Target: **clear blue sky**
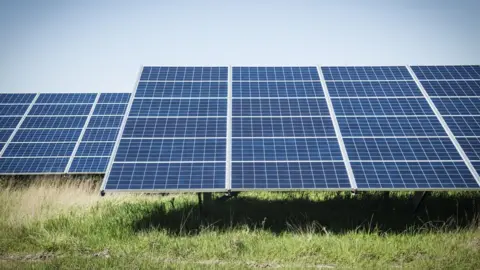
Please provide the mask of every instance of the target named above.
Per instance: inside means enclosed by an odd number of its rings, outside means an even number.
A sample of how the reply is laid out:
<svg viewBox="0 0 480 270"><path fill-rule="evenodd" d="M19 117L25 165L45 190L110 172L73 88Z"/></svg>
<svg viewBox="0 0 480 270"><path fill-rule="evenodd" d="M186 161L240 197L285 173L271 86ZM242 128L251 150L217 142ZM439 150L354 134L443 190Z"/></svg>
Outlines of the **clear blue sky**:
<svg viewBox="0 0 480 270"><path fill-rule="evenodd" d="M393 65L416 64L480 64L480 1L408 0L400 1L336 1L175 1L57 1L45 0L41 1L3 0L0 5L0 92L131 92L141 65Z"/></svg>

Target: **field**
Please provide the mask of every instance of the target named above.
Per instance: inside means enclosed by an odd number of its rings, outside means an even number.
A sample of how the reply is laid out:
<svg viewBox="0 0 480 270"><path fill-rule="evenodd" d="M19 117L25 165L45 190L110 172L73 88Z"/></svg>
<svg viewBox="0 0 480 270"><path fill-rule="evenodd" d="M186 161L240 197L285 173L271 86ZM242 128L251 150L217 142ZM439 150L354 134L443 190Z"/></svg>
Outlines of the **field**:
<svg viewBox="0 0 480 270"><path fill-rule="evenodd" d="M90 268L134 269L143 268L231 269L244 268L328 268L357 268L474 269L480 269L480 222L477 216L480 192L433 193L427 198L416 214L412 213L411 193L392 193L387 200L382 193L361 193L353 196L349 193L325 192L272 193L266 192L245 193L225 201L215 200L205 203L201 212L196 194L162 195L108 195L100 198L98 191L99 179L89 177L79 178L51 177L19 180L2 179L0 194L0 269L32 268Z"/></svg>

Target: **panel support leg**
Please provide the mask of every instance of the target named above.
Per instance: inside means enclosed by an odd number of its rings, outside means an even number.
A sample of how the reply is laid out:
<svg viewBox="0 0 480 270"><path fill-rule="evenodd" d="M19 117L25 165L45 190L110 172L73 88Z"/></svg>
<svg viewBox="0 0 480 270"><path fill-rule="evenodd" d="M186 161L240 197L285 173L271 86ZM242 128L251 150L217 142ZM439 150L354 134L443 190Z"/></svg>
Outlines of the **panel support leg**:
<svg viewBox="0 0 480 270"><path fill-rule="evenodd" d="M413 210L414 214L418 209L419 207L422 203L425 197L427 196L428 192L426 191L415 191L414 194L412 201L413 199L413 206L414 206Z"/></svg>

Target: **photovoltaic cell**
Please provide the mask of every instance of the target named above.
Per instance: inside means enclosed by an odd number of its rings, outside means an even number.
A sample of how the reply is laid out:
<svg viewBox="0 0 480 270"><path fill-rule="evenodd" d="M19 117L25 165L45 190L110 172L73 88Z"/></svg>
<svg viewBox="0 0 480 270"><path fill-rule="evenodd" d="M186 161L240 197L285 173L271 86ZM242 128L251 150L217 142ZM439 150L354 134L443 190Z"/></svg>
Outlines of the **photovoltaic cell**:
<svg viewBox="0 0 480 270"><path fill-rule="evenodd" d="M82 139L82 141L115 141L117 137L119 130L117 129L86 129L84 135Z"/></svg>
<svg viewBox="0 0 480 270"><path fill-rule="evenodd" d="M47 103L93 103L95 100L97 94L95 93L57 93L59 94L53 93L42 93L44 94L40 94L36 102L36 104Z"/></svg>
<svg viewBox="0 0 480 270"><path fill-rule="evenodd" d="M448 136L436 117L345 117L339 117L337 118L343 136Z"/></svg>
<svg viewBox="0 0 480 270"><path fill-rule="evenodd" d="M327 104L325 99L322 98L318 99L232 99L232 115L235 116L328 116L329 112Z"/></svg>
<svg viewBox="0 0 480 270"><path fill-rule="evenodd" d="M435 105L438 109L442 115L480 115L480 98L433 98Z"/></svg>
<svg viewBox="0 0 480 270"><path fill-rule="evenodd" d="M80 135L82 129L44 129L46 130L38 129L19 129L15 135L12 141L15 142L68 142L66 141L72 142L76 142Z"/></svg>
<svg viewBox="0 0 480 270"><path fill-rule="evenodd" d="M75 146L75 143L10 143L4 152L3 157L34 157L39 156L46 157L61 157L70 156Z"/></svg>
<svg viewBox="0 0 480 270"><path fill-rule="evenodd" d="M331 136L335 136L333 124L330 118L324 117L318 117L272 118L263 117L265 118L232 118L232 137L297 137L314 136L318 137Z"/></svg>
<svg viewBox="0 0 480 270"><path fill-rule="evenodd" d="M191 98L200 97L207 98L226 97L228 89L228 82L167 82L163 81L149 82L144 82L140 81L136 93L136 98L153 98L151 97L160 98L169 98L174 97Z"/></svg>
<svg viewBox="0 0 480 270"><path fill-rule="evenodd" d="M284 138L264 139L253 138L249 139L232 139L232 161L309 161L314 160L318 161L333 160L342 160L340 149L336 138L331 139L327 138L310 138L290 139Z"/></svg>
<svg viewBox="0 0 480 270"><path fill-rule="evenodd" d="M322 67L322 71L326 80L413 80L405 66L352 66L344 67L338 66L336 67Z"/></svg>
<svg viewBox="0 0 480 270"><path fill-rule="evenodd" d="M360 99L331 99L337 116L349 115L354 116L370 116L377 115L375 116L396 115L434 115L434 114L427 101L423 98L384 98L380 99L374 98L364 98Z"/></svg>
<svg viewBox="0 0 480 270"><path fill-rule="evenodd" d="M71 104L65 105L34 105L30 111L28 115L45 115L58 116L75 115L79 116L84 115L88 115L90 111L92 105L88 104L83 104L79 105L75 104Z"/></svg>
<svg viewBox="0 0 480 270"><path fill-rule="evenodd" d="M103 173L106 171L108 163L110 159L109 157L75 157L72 162L72 164L70 168L69 173Z"/></svg>
<svg viewBox="0 0 480 270"><path fill-rule="evenodd" d="M4 115L17 116L15 115L23 116L24 114L27 110L29 106L30 105L0 105L0 115Z"/></svg>
<svg viewBox="0 0 480 270"><path fill-rule="evenodd" d="M12 133L13 133L13 129L9 129L11 130L0 130L0 142L6 142L9 138Z"/></svg>
<svg viewBox="0 0 480 270"><path fill-rule="evenodd" d="M70 158L45 158L0 158L0 173L5 174L35 173L60 173L64 171L67 164Z"/></svg>
<svg viewBox="0 0 480 270"><path fill-rule="evenodd" d="M98 103L128 103L130 98L130 93L102 93L99 98Z"/></svg>
<svg viewBox="0 0 480 270"><path fill-rule="evenodd" d="M421 83L426 91L431 96L480 96L480 81L422 81Z"/></svg>
<svg viewBox="0 0 480 270"><path fill-rule="evenodd" d="M357 185L359 189L384 189L388 188L411 189L442 189L465 188L480 188L464 162L352 162L352 168L356 178Z"/></svg>
<svg viewBox="0 0 480 270"><path fill-rule="evenodd" d="M13 103L17 104L21 103L30 104L33 100L34 99L36 94L0 94L0 104L4 104Z"/></svg>
<svg viewBox="0 0 480 270"><path fill-rule="evenodd" d="M15 128L21 119L21 117L0 117L0 128L6 129L11 128Z"/></svg>
<svg viewBox="0 0 480 270"><path fill-rule="evenodd" d="M461 117L457 116L453 117L448 116L444 116L445 121L455 136L479 136L480 132L480 117L466 116Z"/></svg>
<svg viewBox="0 0 480 270"><path fill-rule="evenodd" d="M354 82L342 81L327 81L326 83L331 97L377 97L422 96L422 93L414 81L364 81L360 82L358 81Z"/></svg>
<svg viewBox="0 0 480 270"><path fill-rule="evenodd" d="M273 81L263 82L233 82L232 87L232 94L234 98L241 97L274 97L272 98L281 97L323 97L324 95L320 81L304 81L300 82L288 81Z"/></svg>
<svg viewBox="0 0 480 270"><path fill-rule="evenodd" d="M121 115L123 116L126 110L127 106L127 104L97 104L94 111L93 115Z"/></svg>
<svg viewBox="0 0 480 270"><path fill-rule="evenodd" d="M130 190L134 189L145 190L172 190L219 189L224 190L225 186L225 162L217 163L114 163L110 176L106 184L106 189Z"/></svg>
<svg viewBox="0 0 480 270"><path fill-rule="evenodd" d="M92 116L88 124L88 128L119 128L123 119L123 116Z"/></svg>
<svg viewBox="0 0 480 270"><path fill-rule="evenodd" d="M350 188L348 177L345 166L342 162L244 162L232 162L232 189L321 189Z"/></svg>
<svg viewBox="0 0 480 270"><path fill-rule="evenodd" d="M150 138L154 137L158 138L165 137L226 137L226 117L221 118L129 118L124 129L123 138Z"/></svg>
<svg viewBox="0 0 480 270"><path fill-rule="evenodd" d="M387 161L428 160L461 160L462 159L451 140L448 138L345 138L344 141L347 152L350 160L380 160Z"/></svg>
<svg viewBox="0 0 480 270"><path fill-rule="evenodd" d="M219 81L224 80L225 82L228 78L228 67L144 67L140 80L161 81Z"/></svg>
<svg viewBox="0 0 480 270"><path fill-rule="evenodd" d="M296 80L300 81L304 80L309 81L315 80L320 81L316 67L233 67L233 81L289 81Z"/></svg>
<svg viewBox="0 0 480 270"><path fill-rule="evenodd" d="M457 140L462 147L464 151L468 157L471 161L480 161L480 137L475 137L477 138L457 138Z"/></svg>
<svg viewBox="0 0 480 270"><path fill-rule="evenodd" d="M224 99L135 99L130 112L130 116L226 116L227 112L227 101L225 97Z"/></svg>
<svg viewBox="0 0 480 270"><path fill-rule="evenodd" d="M415 73L419 80L452 80L475 79L480 79L480 65L473 65L469 66L465 65L461 66L412 66L411 68Z"/></svg>
<svg viewBox="0 0 480 270"><path fill-rule="evenodd" d="M85 122L87 118L86 116L71 116L69 117L26 117L22 124L21 128L54 128L58 129L63 128L83 128Z"/></svg>
<svg viewBox="0 0 480 270"><path fill-rule="evenodd" d="M118 148L115 162L124 162L135 161L137 162L148 161L225 161L226 145L225 139L122 139Z"/></svg>

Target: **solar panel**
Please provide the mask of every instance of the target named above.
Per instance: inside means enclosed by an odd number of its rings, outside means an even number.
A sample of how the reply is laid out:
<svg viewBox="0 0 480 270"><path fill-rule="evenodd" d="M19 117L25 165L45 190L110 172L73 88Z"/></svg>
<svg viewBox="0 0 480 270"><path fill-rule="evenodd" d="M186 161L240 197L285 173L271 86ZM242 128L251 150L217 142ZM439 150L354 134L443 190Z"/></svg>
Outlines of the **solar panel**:
<svg viewBox="0 0 480 270"><path fill-rule="evenodd" d="M387 80L413 80L407 69L403 66L351 66L349 67L322 67L322 71L326 80L352 81L357 80L372 80L376 81Z"/></svg>
<svg viewBox="0 0 480 270"><path fill-rule="evenodd" d="M419 80L456 80L473 79L480 80L480 65L474 65L468 66L412 66L412 68Z"/></svg>
<svg viewBox="0 0 480 270"><path fill-rule="evenodd" d="M235 116L306 116L328 116L329 114L328 107L325 99L272 99L236 99L232 100L232 115Z"/></svg>
<svg viewBox="0 0 480 270"><path fill-rule="evenodd" d="M233 81L320 81L319 76L317 72L316 67L233 67Z"/></svg>
<svg viewBox="0 0 480 270"><path fill-rule="evenodd" d="M107 190L138 190L161 191L200 190L220 190L225 189L226 160L228 67L144 67L123 127L114 153L115 157L107 172L103 186Z"/></svg>
<svg viewBox="0 0 480 270"><path fill-rule="evenodd" d="M350 98L351 99L332 99L333 105L337 116L343 116L347 115L358 116L376 116L399 115L406 115L410 116L419 115L434 115L434 114L428 103L425 99L421 98L381 98L383 99L375 98L354 99Z"/></svg>
<svg viewBox="0 0 480 270"><path fill-rule="evenodd" d="M454 97L457 96L480 96L480 81L423 81L421 82L423 86L430 96L434 97L435 96L450 96Z"/></svg>
<svg viewBox="0 0 480 270"><path fill-rule="evenodd" d="M0 104L6 104L10 103L15 104L30 104L33 100L34 99L36 94L1 94L0 92Z"/></svg>
<svg viewBox="0 0 480 270"><path fill-rule="evenodd" d="M97 104L94 111L93 115L119 115L123 116L126 110L127 106L127 104Z"/></svg>
<svg viewBox="0 0 480 270"><path fill-rule="evenodd" d="M266 97L270 98L289 97L295 98L308 97L323 97L323 92L321 84L319 81L303 81L299 82L293 81L257 81L253 82L249 81L232 82L233 94L233 98L242 97L251 98Z"/></svg>
<svg viewBox="0 0 480 270"><path fill-rule="evenodd" d="M249 118L241 117L234 117L232 120L232 136L235 137L318 137L335 136L334 128L331 119L326 117L280 117L282 118L266 117Z"/></svg>
<svg viewBox="0 0 480 270"><path fill-rule="evenodd" d="M18 116L23 116L29 106L27 105L0 105L0 115L6 115L15 116L20 115Z"/></svg>
<svg viewBox="0 0 480 270"><path fill-rule="evenodd" d="M126 106L124 97L129 97L129 93L111 93L105 94L83 93L57 94L28 94L4 95L3 97L9 105L0 105L0 132L0 138L7 144L0 153L0 161L4 160L0 174L71 173L103 173L110 158L114 143ZM116 114L113 119L103 115L96 116L92 123L93 129L86 129L87 122L91 120L96 105L100 108L96 110L109 115ZM6 117L4 114L17 113L16 109L20 112L18 117ZM77 156L87 156L86 160L77 158ZM1 106L11 106L3 111ZM84 139L94 141L83 143ZM27 102L14 104L7 102ZM97 104L102 98L104 103ZM96 160L100 164L92 164Z"/></svg>
<svg viewBox="0 0 480 270"><path fill-rule="evenodd" d="M414 81L327 81L326 83L331 97L388 97L417 96L421 97L422 94Z"/></svg>

